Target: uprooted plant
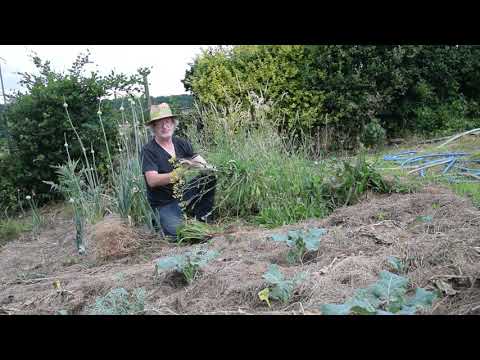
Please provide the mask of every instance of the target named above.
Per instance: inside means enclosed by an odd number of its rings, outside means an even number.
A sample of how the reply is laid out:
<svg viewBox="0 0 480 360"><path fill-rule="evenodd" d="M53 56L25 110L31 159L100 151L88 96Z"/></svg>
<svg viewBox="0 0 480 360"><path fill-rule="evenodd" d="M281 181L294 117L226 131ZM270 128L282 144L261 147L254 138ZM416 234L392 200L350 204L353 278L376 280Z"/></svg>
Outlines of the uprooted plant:
<svg viewBox="0 0 480 360"><path fill-rule="evenodd" d="M274 241L281 242L285 242L290 249L287 255L287 261L292 264L296 262L302 263L305 255L310 252L315 251L319 249L321 237L326 234L326 230L322 228L313 228L306 231L298 230L292 230L285 234L273 234L270 238Z"/></svg>
<svg viewBox="0 0 480 360"><path fill-rule="evenodd" d="M406 296L409 279L386 271L380 272L380 279L375 283L366 288L356 290L354 296L342 304L325 304L321 306L321 312L325 315L414 315L420 310L426 309L432 305L436 298L436 294L421 288L416 289L414 296L410 297Z"/></svg>
<svg viewBox="0 0 480 360"><path fill-rule="evenodd" d="M264 273L263 277L269 285L258 293L258 296L261 301L265 301L270 308L271 306L270 299L281 301L285 304L289 303L293 296L295 288L302 283L305 279L306 274L302 272L297 274L291 279L286 279L284 275L280 272L279 267L275 264L270 264L268 271Z"/></svg>
<svg viewBox="0 0 480 360"><path fill-rule="evenodd" d="M207 250L200 248L194 248L193 250L185 253L185 254L161 258L156 262L155 271L155 275L159 274L161 270L173 270L182 274L185 280L188 284L192 283L197 277L201 268L218 255L218 252L211 250Z"/></svg>
<svg viewBox="0 0 480 360"><path fill-rule="evenodd" d="M219 231L216 227L194 219L186 219L182 225L177 229L178 244L187 243L189 244L203 242L215 236Z"/></svg>

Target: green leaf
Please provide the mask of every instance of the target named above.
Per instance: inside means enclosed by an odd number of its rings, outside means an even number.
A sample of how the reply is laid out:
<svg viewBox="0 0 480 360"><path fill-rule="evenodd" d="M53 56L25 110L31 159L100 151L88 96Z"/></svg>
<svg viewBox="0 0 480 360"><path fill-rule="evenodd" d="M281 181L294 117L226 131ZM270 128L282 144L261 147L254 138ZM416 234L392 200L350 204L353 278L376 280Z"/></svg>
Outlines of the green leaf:
<svg viewBox="0 0 480 360"><path fill-rule="evenodd" d="M345 303L350 305L353 311L354 309L356 314L374 314L380 303L379 299L367 289L358 289L355 293L353 297Z"/></svg>
<svg viewBox="0 0 480 360"><path fill-rule="evenodd" d="M318 238L326 234L327 232L327 230L323 228L314 228L309 230L309 235L313 236L314 237L318 237Z"/></svg>
<svg viewBox="0 0 480 360"><path fill-rule="evenodd" d="M417 288L414 296L411 298L406 302L406 306L410 306L418 308L419 307L427 307L432 306L437 296L432 292L430 292L422 288Z"/></svg>
<svg viewBox="0 0 480 360"><path fill-rule="evenodd" d="M312 236L308 236L303 239L304 240L305 246L308 251L313 251L318 250L320 243L320 238L314 237Z"/></svg>
<svg viewBox="0 0 480 360"><path fill-rule="evenodd" d="M270 294L272 299L279 300L283 302L283 303L287 303L290 299L293 291L293 284L289 281L283 281L272 288Z"/></svg>
<svg viewBox="0 0 480 360"><path fill-rule="evenodd" d="M180 270L183 266L185 263L185 258L180 255L176 255L178 256L174 256L162 258L157 261L156 265L158 269L168 270L173 269Z"/></svg>
<svg viewBox="0 0 480 360"><path fill-rule="evenodd" d="M322 314L325 315L348 315L350 314L351 306L347 304L325 304L320 307L320 309Z"/></svg>
<svg viewBox="0 0 480 360"><path fill-rule="evenodd" d="M293 264L296 263L299 258L300 257L298 252L297 249L291 249L287 254L287 261L289 264Z"/></svg>
<svg viewBox="0 0 480 360"><path fill-rule="evenodd" d="M276 285L282 283L284 280L284 276L280 271L277 265L275 264L271 264L268 269L266 273L262 277L268 282Z"/></svg>
<svg viewBox="0 0 480 360"><path fill-rule="evenodd" d="M408 279L404 277L391 273L387 271L382 271L380 274L380 279L374 284L369 287L369 289L374 295L383 300L390 301L396 301L400 297L404 295L406 291L406 287L408 283Z"/></svg>
<svg viewBox="0 0 480 360"><path fill-rule="evenodd" d="M286 234L274 234L270 236L273 241L282 242L287 242L288 238L288 235Z"/></svg>

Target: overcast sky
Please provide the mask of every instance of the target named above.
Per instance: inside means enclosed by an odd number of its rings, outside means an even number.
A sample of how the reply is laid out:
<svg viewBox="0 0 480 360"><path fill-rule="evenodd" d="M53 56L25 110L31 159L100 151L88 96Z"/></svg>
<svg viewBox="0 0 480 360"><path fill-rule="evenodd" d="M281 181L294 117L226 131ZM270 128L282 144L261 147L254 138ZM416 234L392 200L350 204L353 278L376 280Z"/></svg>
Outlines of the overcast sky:
<svg viewBox="0 0 480 360"><path fill-rule="evenodd" d="M90 49L91 54L90 58L101 73L106 74L112 70L129 74L134 73L140 67L153 66L149 79L150 87L150 95L155 96L162 96L182 94L186 93L181 82L189 63L193 62L194 57L201 53L201 49L206 49L210 45L93 45L27 45L16 45L12 46L0 45L0 56L5 62L0 59L4 85L6 94L21 88L18 83L19 77L15 72L32 72L35 68L29 56L32 50L36 52L42 60L50 60L53 68L59 71L67 70L80 52ZM94 69L92 64L90 68L85 69Z"/></svg>

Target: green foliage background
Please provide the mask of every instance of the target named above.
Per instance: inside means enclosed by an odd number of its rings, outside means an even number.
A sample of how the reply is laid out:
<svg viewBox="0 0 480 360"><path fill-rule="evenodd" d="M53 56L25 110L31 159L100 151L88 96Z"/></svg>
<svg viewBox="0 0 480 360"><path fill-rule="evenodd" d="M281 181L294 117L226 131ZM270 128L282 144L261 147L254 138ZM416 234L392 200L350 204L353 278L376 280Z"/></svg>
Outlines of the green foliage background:
<svg viewBox="0 0 480 360"><path fill-rule="evenodd" d="M117 141L117 125L116 120L120 115L114 111L111 101L104 99L119 89L132 93L141 89L137 85L142 79L137 75L128 77L124 74L101 76L96 72L86 73L85 66L90 63L88 53L79 55L67 72L60 73L53 70L48 61L43 61L37 56L32 57L37 70L34 74L22 73L21 84L27 88L25 93L18 92L2 114L7 116L7 125L10 138L8 149L0 158L0 206L2 210L6 209L15 210L18 205L17 197L35 193L37 201L41 204L60 195L50 192L50 187L42 181L57 181L57 175L53 166L66 163L67 157L64 144L66 138L69 148L70 156L75 159L82 159L82 150L68 121L63 105L66 101L72 121L82 140L89 156L91 146L95 151L97 171L103 176L107 176L107 156L102 132L97 115L100 104L106 133L111 151L115 152Z"/></svg>
<svg viewBox="0 0 480 360"><path fill-rule="evenodd" d="M378 121L388 137L403 135L407 132L426 133L438 133L461 130L479 125L480 63L480 47L463 45L455 46L425 45L380 45L370 46L348 45L250 45L246 46L222 47L208 49L198 56L185 74L184 85L202 106L224 107L239 101L245 109L251 107L251 92L260 95L266 103L278 105L277 117L281 127L290 131L329 132L331 148L354 148L367 137L367 146L372 137L372 129L375 134L373 140L383 141L382 130L370 123ZM364 135L365 128L370 134Z"/></svg>

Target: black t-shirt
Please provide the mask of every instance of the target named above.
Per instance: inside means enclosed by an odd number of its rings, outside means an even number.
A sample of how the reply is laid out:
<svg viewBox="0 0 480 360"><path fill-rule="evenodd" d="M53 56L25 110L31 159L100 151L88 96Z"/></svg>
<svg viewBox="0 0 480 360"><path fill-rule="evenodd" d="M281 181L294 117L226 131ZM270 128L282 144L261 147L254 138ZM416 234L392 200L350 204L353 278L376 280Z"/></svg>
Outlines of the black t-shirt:
<svg viewBox="0 0 480 360"><path fill-rule="evenodd" d="M153 137L143 148L141 153L142 165L142 171L145 178L145 171L156 171L160 174L168 173L173 171L173 165L169 163L171 155L156 142ZM166 185L152 188L146 182L147 190L147 198L152 207L157 207L165 205L174 200L173 195L173 184ZM192 145L187 140L174 136L173 136L172 140L175 149L176 159L185 158L190 158L197 154L193 150Z"/></svg>

